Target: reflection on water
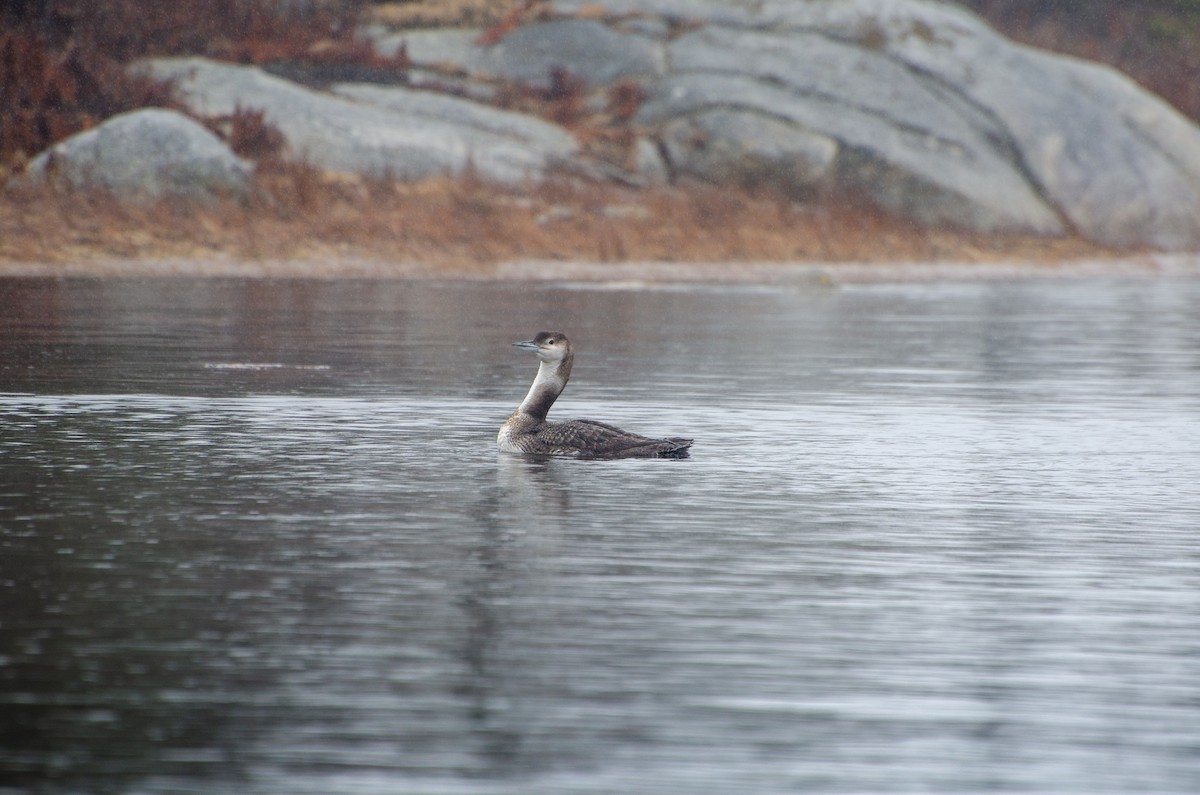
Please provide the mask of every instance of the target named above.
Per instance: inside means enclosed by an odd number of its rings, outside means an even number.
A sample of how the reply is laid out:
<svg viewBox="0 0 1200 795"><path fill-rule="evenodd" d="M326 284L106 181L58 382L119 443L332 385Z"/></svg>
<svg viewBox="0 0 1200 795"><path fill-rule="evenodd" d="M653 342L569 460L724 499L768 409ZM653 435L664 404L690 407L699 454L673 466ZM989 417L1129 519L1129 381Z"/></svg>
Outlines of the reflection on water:
<svg viewBox="0 0 1200 795"><path fill-rule="evenodd" d="M630 291L356 282L0 282L0 771L0 792L525 793L875 791L1200 792L1200 283L1185 281L974 284L842 288ZM698 440L688 461L535 461L496 454L494 430L525 392L532 369L508 344L546 326L570 330L581 352L559 412Z"/></svg>

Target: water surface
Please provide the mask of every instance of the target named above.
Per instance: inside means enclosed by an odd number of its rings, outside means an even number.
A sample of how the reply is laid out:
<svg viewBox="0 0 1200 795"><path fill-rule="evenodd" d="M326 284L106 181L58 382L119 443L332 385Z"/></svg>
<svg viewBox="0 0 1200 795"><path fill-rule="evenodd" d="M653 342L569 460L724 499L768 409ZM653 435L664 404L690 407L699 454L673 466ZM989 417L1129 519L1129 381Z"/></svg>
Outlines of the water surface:
<svg viewBox="0 0 1200 795"><path fill-rule="evenodd" d="M1198 792L1200 777L1200 280L1137 279L848 287L611 289L559 286L190 280L0 282L0 781L0 792L263 793ZM535 461L495 453L495 429L526 391L535 362L507 344L546 327L568 331L578 348L574 379L555 412L602 419L642 433L696 437L688 461Z"/></svg>

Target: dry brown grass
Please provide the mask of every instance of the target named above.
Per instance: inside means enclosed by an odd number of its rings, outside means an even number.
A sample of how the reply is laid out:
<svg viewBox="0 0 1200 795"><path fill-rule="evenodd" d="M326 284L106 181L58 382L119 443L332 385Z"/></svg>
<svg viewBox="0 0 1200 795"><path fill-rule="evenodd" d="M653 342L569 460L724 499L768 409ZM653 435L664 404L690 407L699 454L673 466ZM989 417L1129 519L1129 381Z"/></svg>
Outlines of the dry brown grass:
<svg viewBox="0 0 1200 795"><path fill-rule="evenodd" d="M364 18L369 21L402 28L440 27L445 26L484 27L493 25L501 21L524 1L522 0L402 0L398 2L382 2L367 6L364 10Z"/></svg>
<svg viewBox="0 0 1200 795"><path fill-rule="evenodd" d="M458 272L486 269L497 262L519 259L611 261L851 261L1055 259L1116 254L1075 239L977 235L959 231L924 229L867 207L844 202L819 207L797 204L779 195L694 186L688 189L633 190L561 180L526 189L499 188L471 178L435 179L413 184L357 178L333 178L307 167L277 165L260 173L258 197L247 205L179 206L166 202L150 206L125 206L106 197L33 190L0 194L0 262L75 263L119 259L305 260L319 273L321 260L335 258L423 264Z"/></svg>

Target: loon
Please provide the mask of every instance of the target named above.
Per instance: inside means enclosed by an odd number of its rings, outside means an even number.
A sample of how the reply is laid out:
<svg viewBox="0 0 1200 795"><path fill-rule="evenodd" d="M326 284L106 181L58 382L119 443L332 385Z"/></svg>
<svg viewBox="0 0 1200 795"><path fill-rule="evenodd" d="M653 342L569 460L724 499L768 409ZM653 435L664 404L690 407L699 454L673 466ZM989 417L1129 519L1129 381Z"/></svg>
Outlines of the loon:
<svg viewBox="0 0 1200 795"><path fill-rule="evenodd" d="M573 366L574 354L571 344L562 332L542 331L531 340L513 343L514 347L536 353L540 363L537 375L525 399L501 427L496 441L501 452L570 456L578 458L630 458L635 457L686 458L693 440L684 438L653 439L627 432L605 423L582 419L565 422L549 422L546 418L551 407L567 384Z"/></svg>

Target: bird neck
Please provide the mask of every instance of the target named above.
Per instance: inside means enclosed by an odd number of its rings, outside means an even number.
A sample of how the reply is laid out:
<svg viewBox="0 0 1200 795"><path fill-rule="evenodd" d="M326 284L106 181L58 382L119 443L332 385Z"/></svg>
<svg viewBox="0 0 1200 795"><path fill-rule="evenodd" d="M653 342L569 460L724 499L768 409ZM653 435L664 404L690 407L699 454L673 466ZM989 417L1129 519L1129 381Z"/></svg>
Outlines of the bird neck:
<svg viewBox="0 0 1200 795"><path fill-rule="evenodd" d="M566 386L573 364L573 355L569 351L565 359L557 362L541 362L535 379L518 410L521 414L526 414L540 421L544 421L551 407Z"/></svg>

